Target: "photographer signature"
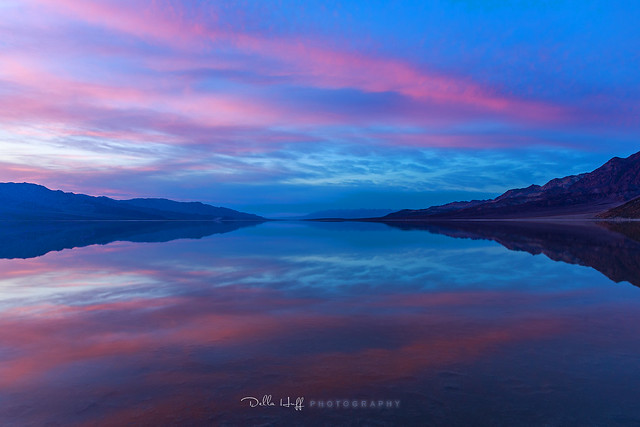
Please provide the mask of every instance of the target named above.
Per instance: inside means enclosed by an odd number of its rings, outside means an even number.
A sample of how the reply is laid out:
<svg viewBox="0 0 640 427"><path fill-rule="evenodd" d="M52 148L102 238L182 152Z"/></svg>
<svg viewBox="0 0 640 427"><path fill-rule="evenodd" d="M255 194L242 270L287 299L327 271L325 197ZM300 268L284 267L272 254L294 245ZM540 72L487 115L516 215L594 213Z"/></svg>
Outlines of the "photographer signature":
<svg viewBox="0 0 640 427"><path fill-rule="evenodd" d="M297 397L293 400L289 397L279 399L279 405L276 405L273 401L272 395L264 395L261 400L260 398L248 396L244 397L240 400L242 402L247 401L252 408L259 407L273 407L277 406L289 408L292 408L297 411L302 411L304 401L304 397Z"/></svg>

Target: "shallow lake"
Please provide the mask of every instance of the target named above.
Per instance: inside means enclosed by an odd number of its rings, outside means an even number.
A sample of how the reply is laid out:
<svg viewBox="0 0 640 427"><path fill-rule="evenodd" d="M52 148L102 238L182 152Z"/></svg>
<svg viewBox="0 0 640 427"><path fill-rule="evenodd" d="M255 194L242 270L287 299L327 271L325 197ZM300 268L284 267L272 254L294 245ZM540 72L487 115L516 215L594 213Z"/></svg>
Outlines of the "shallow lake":
<svg viewBox="0 0 640 427"><path fill-rule="evenodd" d="M640 288L640 245L635 225L461 224L393 225L366 223L271 222L236 226L156 224L0 224L3 241L0 263L0 425L394 425L491 426L640 425Z"/></svg>

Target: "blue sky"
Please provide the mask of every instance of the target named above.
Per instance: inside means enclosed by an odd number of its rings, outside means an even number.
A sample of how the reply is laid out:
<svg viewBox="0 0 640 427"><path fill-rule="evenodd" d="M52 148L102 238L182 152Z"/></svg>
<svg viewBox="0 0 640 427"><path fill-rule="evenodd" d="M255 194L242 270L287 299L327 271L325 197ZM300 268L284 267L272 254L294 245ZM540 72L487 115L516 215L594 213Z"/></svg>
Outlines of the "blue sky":
<svg viewBox="0 0 640 427"><path fill-rule="evenodd" d="M551 178L592 170L613 156L626 156L639 150L640 48L640 4L636 2L503 1L308 1L233 1L229 2L9 0L0 5L3 18L0 22L0 181L36 182L52 188L120 198L144 196L203 201L271 216L299 214L329 208L417 208L462 199L491 197L510 188L544 183Z"/></svg>

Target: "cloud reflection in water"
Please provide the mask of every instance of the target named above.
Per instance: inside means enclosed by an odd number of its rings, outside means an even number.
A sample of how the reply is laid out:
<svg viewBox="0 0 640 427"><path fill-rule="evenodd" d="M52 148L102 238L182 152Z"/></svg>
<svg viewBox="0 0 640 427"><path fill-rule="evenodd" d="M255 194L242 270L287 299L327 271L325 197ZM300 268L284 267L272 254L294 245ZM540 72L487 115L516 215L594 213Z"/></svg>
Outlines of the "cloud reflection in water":
<svg viewBox="0 0 640 427"><path fill-rule="evenodd" d="M594 270L551 261L521 252L510 252L492 242L459 240L418 231L401 231L374 223L355 226L270 223L200 240L179 240L163 243L118 243L57 252L26 260L0 260L0 344L0 374L1 418L15 424L42 424L46 422L87 425L194 423L342 422L352 420L413 423L418 419L455 425L480 419L518 422L549 419L610 421L618 411L640 417L635 405L618 403L640 374L631 367L639 354L637 288L614 284ZM244 409L240 397L267 394L313 398L402 398L402 409L395 412L364 410L286 412L285 408Z"/></svg>

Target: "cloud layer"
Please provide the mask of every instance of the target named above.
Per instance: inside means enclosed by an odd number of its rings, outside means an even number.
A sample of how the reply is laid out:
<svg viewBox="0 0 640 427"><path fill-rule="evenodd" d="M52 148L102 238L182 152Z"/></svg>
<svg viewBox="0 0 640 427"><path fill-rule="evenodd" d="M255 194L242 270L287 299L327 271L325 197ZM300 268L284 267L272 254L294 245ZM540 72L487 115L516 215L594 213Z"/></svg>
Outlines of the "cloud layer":
<svg viewBox="0 0 640 427"><path fill-rule="evenodd" d="M3 4L0 28L0 149L3 181L36 181L53 187L96 194L165 196L244 204L249 201L226 200L243 184L256 205L273 203L264 193L295 192L297 188L333 187L322 201L331 204L351 191L381 190L498 192L514 183L523 184L575 171L576 164L592 167L609 157L636 151L639 126L638 83L637 31L631 18L639 11L632 4L625 13L593 6L577 14L568 5L546 6L547 15L514 6L487 11L472 4L382 6L377 12L364 3L342 6L328 2L297 3L266 6L232 2L222 5L195 2L102 0L90 2L31 0ZM310 202L311 198L279 200L284 203ZM418 17L431 24L417 31ZM598 54L607 63L593 63ZM470 171L459 164L476 164Z"/></svg>

